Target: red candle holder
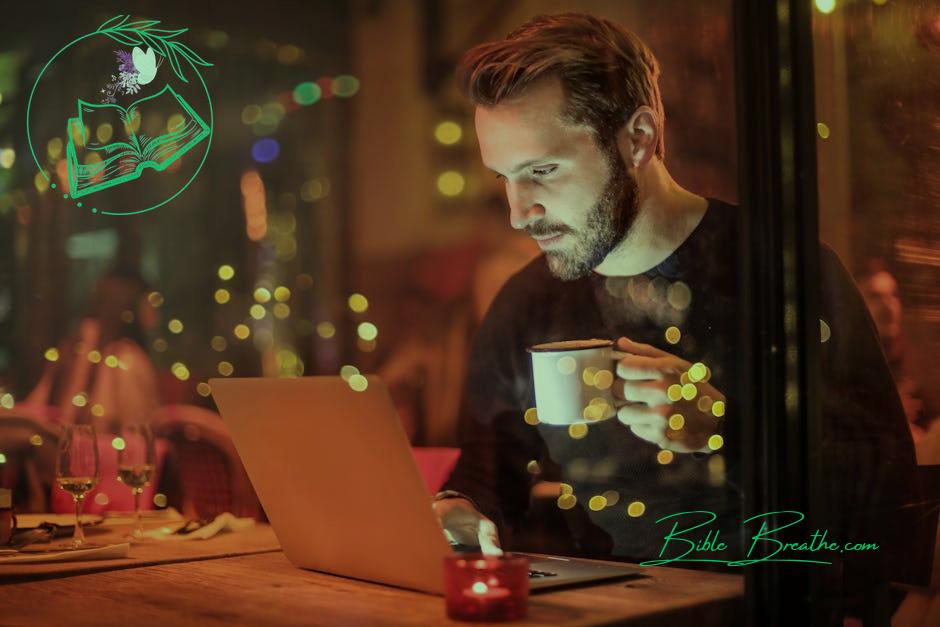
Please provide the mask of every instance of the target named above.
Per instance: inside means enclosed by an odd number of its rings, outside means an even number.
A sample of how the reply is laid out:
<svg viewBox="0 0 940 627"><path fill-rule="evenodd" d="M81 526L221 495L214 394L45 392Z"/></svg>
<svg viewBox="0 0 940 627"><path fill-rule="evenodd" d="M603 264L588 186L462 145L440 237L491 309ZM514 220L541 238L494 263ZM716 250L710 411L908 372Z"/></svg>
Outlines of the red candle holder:
<svg viewBox="0 0 940 627"><path fill-rule="evenodd" d="M529 562L526 557L505 554L501 556L491 556L477 553L446 556L444 566L445 598L448 617L459 620L488 622L519 620L527 615L529 586L528 576Z"/></svg>

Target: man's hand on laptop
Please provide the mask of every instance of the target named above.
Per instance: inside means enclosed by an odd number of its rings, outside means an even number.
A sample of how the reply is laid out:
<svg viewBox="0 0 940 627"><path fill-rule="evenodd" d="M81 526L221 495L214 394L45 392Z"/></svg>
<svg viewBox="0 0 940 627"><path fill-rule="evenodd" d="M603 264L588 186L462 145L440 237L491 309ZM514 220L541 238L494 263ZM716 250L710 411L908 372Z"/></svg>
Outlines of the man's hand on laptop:
<svg viewBox="0 0 940 627"><path fill-rule="evenodd" d="M438 518L445 535L450 541L469 546L479 545L482 553L488 555L502 555L496 524L478 511L469 499L457 497L448 497L434 502L432 506Z"/></svg>

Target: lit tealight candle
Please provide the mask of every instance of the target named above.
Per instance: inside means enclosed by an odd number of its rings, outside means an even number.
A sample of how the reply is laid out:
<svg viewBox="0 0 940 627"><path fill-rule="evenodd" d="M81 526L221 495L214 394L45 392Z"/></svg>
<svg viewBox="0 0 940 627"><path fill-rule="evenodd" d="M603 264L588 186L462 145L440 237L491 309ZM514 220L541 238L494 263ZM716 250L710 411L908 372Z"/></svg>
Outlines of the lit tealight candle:
<svg viewBox="0 0 940 627"><path fill-rule="evenodd" d="M527 612L528 586L528 558L506 554L499 556L476 555L451 556L445 559L445 580L447 615L452 619L475 621L505 621L523 618Z"/></svg>

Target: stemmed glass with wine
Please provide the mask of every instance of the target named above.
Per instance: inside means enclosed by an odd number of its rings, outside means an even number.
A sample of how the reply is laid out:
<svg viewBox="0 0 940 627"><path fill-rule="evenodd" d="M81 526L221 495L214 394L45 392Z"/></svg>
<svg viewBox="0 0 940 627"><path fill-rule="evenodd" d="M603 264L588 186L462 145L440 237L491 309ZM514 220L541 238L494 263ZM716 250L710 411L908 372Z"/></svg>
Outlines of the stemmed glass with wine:
<svg viewBox="0 0 940 627"><path fill-rule="evenodd" d="M121 427L120 436L124 445L118 450L118 478L121 482L130 487L134 496L134 509L135 527L129 538L139 540L143 538L143 531L141 513L141 496L145 486L149 485L154 472L155 464L154 439L149 425L142 423L129 423Z"/></svg>
<svg viewBox="0 0 940 627"><path fill-rule="evenodd" d="M66 428L57 453L56 478L60 488L72 495L75 505L75 514L76 518L71 548L83 548L87 546L81 522L81 515L85 495L97 485L99 480L99 459L97 437L94 426L86 424L73 424Z"/></svg>

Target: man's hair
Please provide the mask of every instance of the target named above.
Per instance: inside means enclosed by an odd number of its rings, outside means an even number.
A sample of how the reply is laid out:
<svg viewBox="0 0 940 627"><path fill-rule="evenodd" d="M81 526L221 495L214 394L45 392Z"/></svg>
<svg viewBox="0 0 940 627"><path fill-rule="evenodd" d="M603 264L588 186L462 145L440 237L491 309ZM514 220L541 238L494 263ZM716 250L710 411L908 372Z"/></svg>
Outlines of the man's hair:
<svg viewBox="0 0 940 627"><path fill-rule="evenodd" d="M557 76L561 81L567 100L563 115L567 121L591 127L600 146L609 150L615 141L616 134L640 105L648 105L658 116L658 138L655 155L664 159L664 112L658 85L659 65L652 51L634 34L625 28L608 20L580 13L537 16L512 32L504 40L480 44L465 53L457 69L458 84L473 105L492 106L520 95L530 84L543 77Z"/></svg>

